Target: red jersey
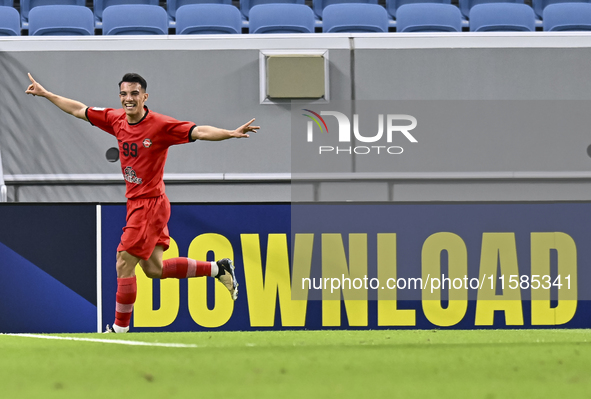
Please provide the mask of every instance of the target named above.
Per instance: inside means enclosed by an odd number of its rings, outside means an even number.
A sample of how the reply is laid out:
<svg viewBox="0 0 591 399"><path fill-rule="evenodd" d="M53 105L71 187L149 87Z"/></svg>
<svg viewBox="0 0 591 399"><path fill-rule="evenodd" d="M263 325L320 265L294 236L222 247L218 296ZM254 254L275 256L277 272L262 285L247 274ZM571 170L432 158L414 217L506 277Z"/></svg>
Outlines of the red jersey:
<svg viewBox="0 0 591 399"><path fill-rule="evenodd" d="M89 107L86 111L86 117L92 125L96 126L117 138L120 154L121 167L126 183L126 197L131 199L157 197L164 194L163 174L169 146L186 143L192 141L190 135L196 125L192 122L182 122L170 117L150 111L145 106L146 114L138 123L132 124L128 123L126 114L124 109L120 109Z"/></svg>

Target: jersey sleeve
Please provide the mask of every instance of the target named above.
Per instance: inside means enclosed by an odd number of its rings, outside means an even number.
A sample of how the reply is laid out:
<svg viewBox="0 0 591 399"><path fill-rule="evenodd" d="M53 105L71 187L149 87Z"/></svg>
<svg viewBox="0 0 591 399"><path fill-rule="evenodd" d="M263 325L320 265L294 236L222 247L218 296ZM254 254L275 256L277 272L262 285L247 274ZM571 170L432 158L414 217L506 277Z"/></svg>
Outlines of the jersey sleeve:
<svg viewBox="0 0 591 399"><path fill-rule="evenodd" d="M88 120L92 125L97 127L112 135L115 135L115 132L113 128L112 124L114 117L113 113L114 109L110 108L88 107L86 110L86 116Z"/></svg>
<svg viewBox="0 0 591 399"><path fill-rule="evenodd" d="M175 119L171 118L166 121L165 126L166 135L169 145L174 145L188 143L196 140L191 139L191 134L196 125L195 123L186 121L179 121Z"/></svg>

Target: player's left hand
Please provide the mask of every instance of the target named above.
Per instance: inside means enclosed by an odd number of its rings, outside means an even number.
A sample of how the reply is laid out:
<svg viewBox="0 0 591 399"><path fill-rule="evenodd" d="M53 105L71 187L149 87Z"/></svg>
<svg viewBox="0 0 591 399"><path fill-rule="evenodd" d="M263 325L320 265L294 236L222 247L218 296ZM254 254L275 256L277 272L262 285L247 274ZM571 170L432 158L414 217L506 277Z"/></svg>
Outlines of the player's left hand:
<svg viewBox="0 0 591 399"><path fill-rule="evenodd" d="M259 128L260 130L260 126L251 126L251 125L255 120L255 118L254 118L250 120L250 121L243 125L237 128L234 132L234 137L241 138L248 138L249 136L248 132L251 132L256 133Z"/></svg>

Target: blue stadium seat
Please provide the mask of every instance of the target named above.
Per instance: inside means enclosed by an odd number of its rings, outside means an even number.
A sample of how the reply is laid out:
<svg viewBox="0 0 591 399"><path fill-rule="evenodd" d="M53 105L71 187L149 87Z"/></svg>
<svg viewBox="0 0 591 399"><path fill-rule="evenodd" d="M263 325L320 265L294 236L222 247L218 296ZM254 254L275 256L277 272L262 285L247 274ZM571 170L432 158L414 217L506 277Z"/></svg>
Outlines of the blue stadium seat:
<svg viewBox="0 0 591 399"><path fill-rule="evenodd" d="M288 3L289 4L305 4L305 0L240 0L240 9L245 18L248 19L249 17L249 13L251 8L257 5L268 4Z"/></svg>
<svg viewBox="0 0 591 399"><path fill-rule="evenodd" d="M396 28L397 32L461 32L462 22L462 17L459 8L450 4L446 4L424 3L425 4L407 4L399 7L397 11L397 23Z"/></svg>
<svg viewBox="0 0 591 399"><path fill-rule="evenodd" d="M0 6L0 36L15 36L20 35L21 28L20 23L20 16L17 10L12 7L8 6Z"/></svg>
<svg viewBox="0 0 591 399"><path fill-rule="evenodd" d="M104 10L108 7L116 5L142 4L149 5L159 5L159 0L93 0L93 5L95 20L96 27L99 28L102 26L102 21Z"/></svg>
<svg viewBox="0 0 591 399"><path fill-rule="evenodd" d="M587 3L562 3L560 4L552 4L545 7L543 11L543 31L591 31L591 4Z"/></svg>
<svg viewBox="0 0 591 399"><path fill-rule="evenodd" d="M525 4L505 3L489 3L476 5L471 8L469 16L470 24L470 31L535 31L535 22L536 18L533 10L530 6Z"/></svg>
<svg viewBox="0 0 591 399"><path fill-rule="evenodd" d="M380 5L374 4L356 3L349 3L347 4L335 4L325 7L323 13L323 25L322 23L323 32L331 33L342 32L388 32L388 16L385 8Z"/></svg>
<svg viewBox="0 0 591 399"><path fill-rule="evenodd" d="M59 5L69 5L86 6L86 0L21 0L20 4L20 8L21 18L23 28L28 28L29 14L30 10L38 6Z"/></svg>
<svg viewBox="0 0 591 399"><path fill-rule="evenodd" d="M313 0L313 8L315 13L318 18L322 18L323 11L325 7L335 4L352 3L361 3L374 4L378 4L378 0Z"/></svg>
<svg viewBox="0 0 591 399"><path fill-rule="evenodd" d="M263 4L255 6L250 9L249 28L249 33L313 33L315 22L314 14L311 8L302 4L278 3L280 4Z"/></svg>
<svg viewBox="0 0 591 399"><path fill-rule="evenodd" d="M388 13L391 17L396 18L396 10L401 6L406 4L425 3L434 3L451 4L451 0L386 0L386 8Z"/></svg>
<svg viewBox="0 0 591 399"><path fill-rule="evenodd" d="M14 0L0 0L0 6L10 7L14 7Z"/></svg>
<svg viewBox="0 0 591 399"><path fill-rule="evenodd" d="M168 33L168 18L166 10L159 6L142 4L116 5L107 7L103 13L103 35L162 35Z"/></svg>
<svg viewBox="0 0 591 399"><path fill-rule="evenodd" d="M524 0L459 0L459 6L463 16L467 18L469 17L469 14L472 7L479 4L496 3L513 3L524 4Z"/></svg>
<svg viewBox="0 0 591 399"><path fill-rule="evenodd" d="M167 0L166 5L167 3L167 11L171 25L172 26L176 26L176 16L177 10L181 7L186 5L201 4L224 4L231 5L233 0Z"/></svg>
<svg viewBox="0 0 591 399"><path fill-rule="evenodd" d="M536 14L540 18L542 18L545 7L552 4L569 3L590 3L591 0L532 0L532 5Z"/></svg>
<svg viewBox="0 0 591 399"><path fill-rule="evenodd" d="M242 20L241 14L238 8L232 5L224 4L192 4L181 6L176 13L176 34L241 34Z"/></svg>
<svg viewBox="0 0 591 399"><path fill-rule="evenodd" d="M29 36L67 36L94 35L94 20L92 11L88 8L83 6L69 5L50 5L46 6L37 6L32 9L29 14Z"/></svg>

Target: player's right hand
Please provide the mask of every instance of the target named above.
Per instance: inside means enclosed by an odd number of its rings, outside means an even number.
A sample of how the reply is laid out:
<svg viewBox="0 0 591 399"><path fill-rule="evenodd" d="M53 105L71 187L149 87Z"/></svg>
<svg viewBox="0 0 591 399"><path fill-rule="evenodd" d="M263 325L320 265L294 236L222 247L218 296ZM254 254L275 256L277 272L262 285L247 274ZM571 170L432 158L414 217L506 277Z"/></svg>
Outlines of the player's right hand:
<svg viewBox="0 0 591 399"><path fill-rule="evenodd" d="M28 76L31 82L31 84L30 84L25 92L27 94L31 94L35 96L45 96L47 92L43 87L43 86L36 82L30 73L28 73Z"/></svg>

